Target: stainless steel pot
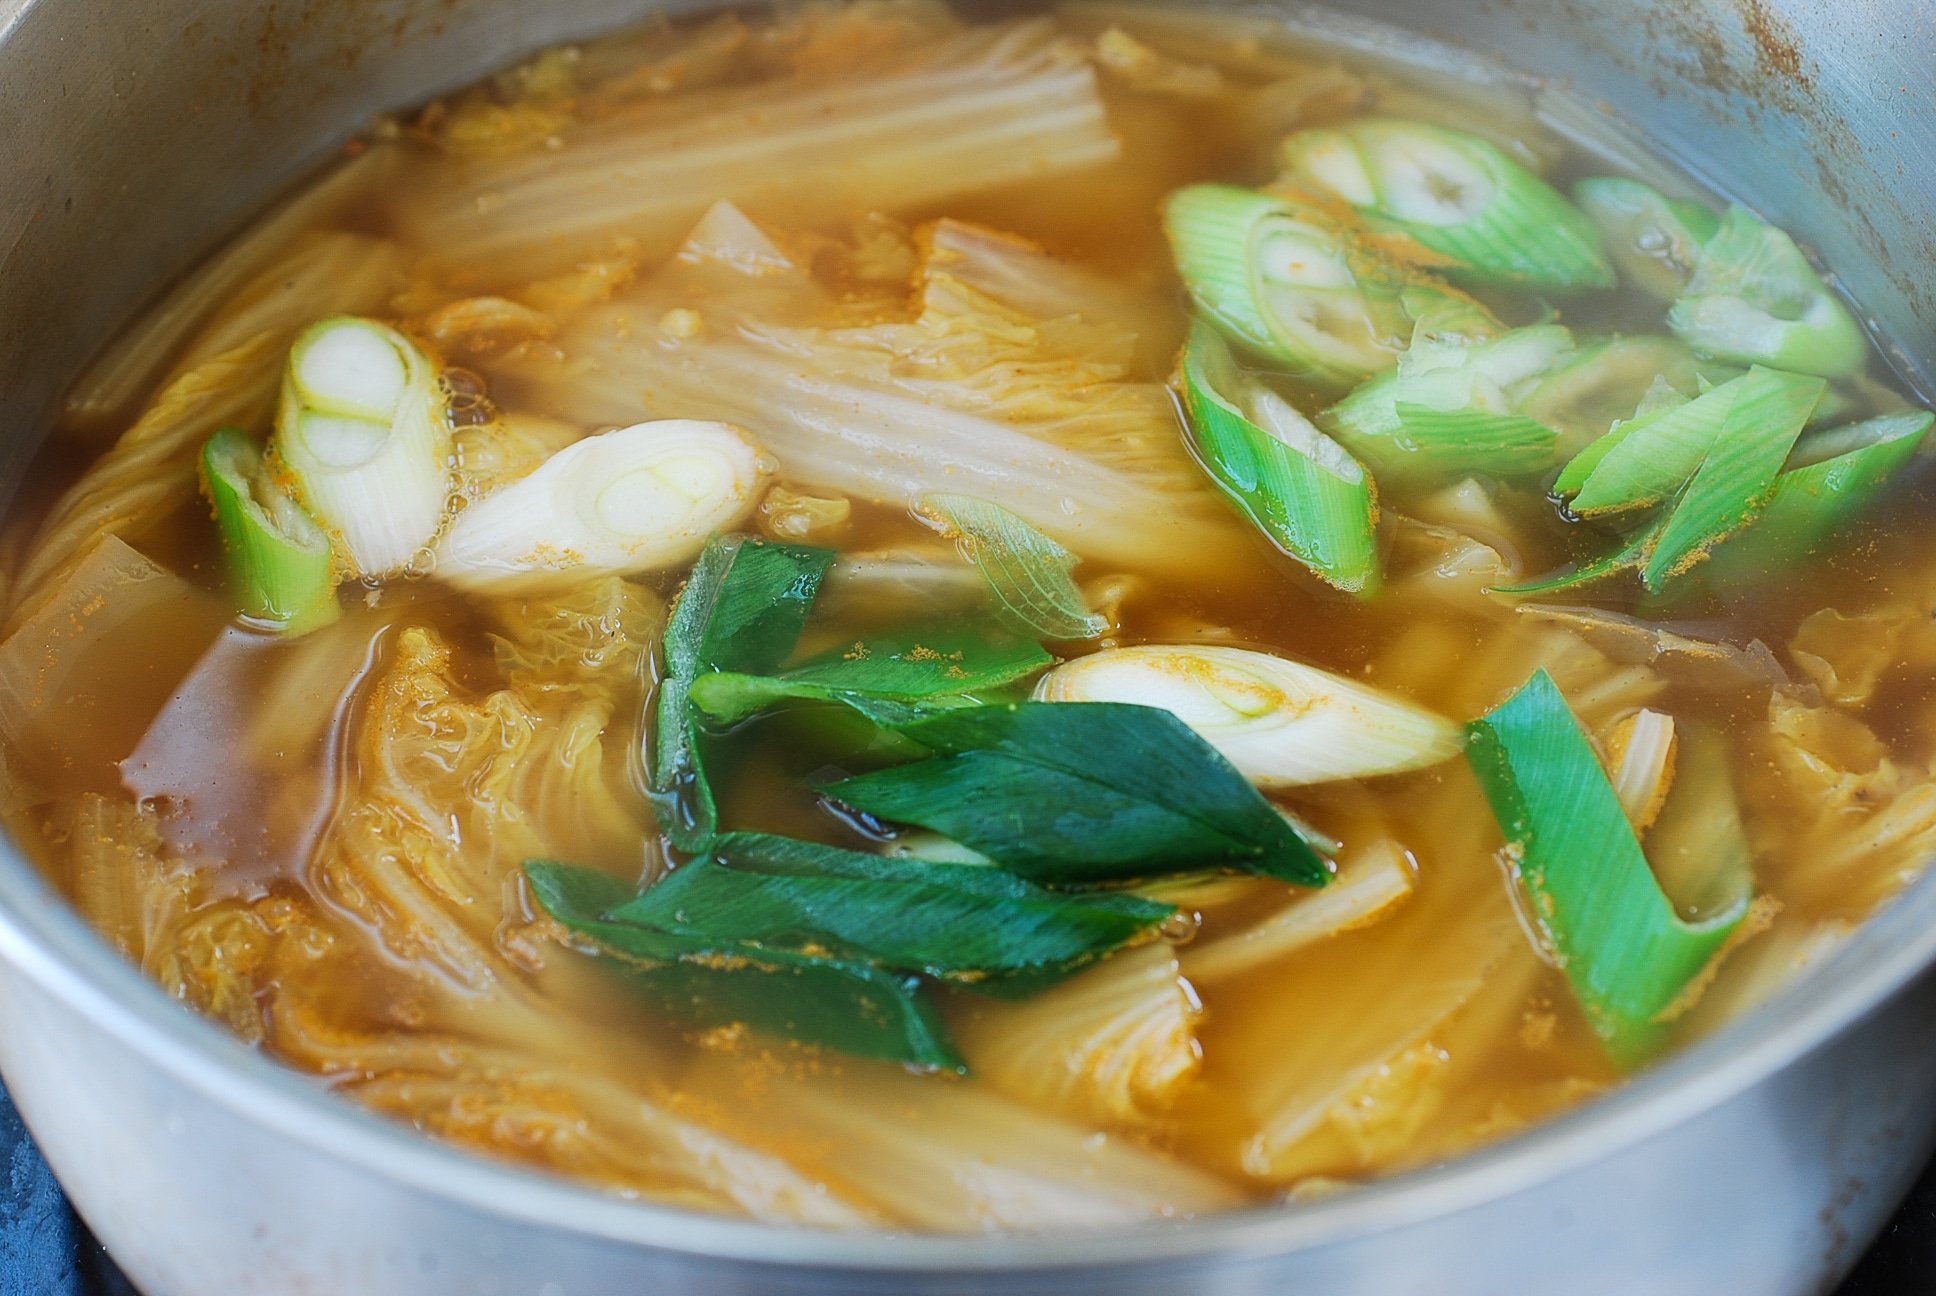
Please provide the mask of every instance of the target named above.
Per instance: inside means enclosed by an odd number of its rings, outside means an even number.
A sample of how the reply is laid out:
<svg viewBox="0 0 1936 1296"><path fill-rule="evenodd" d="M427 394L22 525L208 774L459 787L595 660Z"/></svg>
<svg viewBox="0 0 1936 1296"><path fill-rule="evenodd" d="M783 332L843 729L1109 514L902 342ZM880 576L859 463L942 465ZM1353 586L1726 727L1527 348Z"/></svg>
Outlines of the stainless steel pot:
<svg viewBox="0 0 1936 1296"><path fill-rule="evenodd" d="M992 1240L816 1235L637 1206L448 1151L334 1101L177 1008L96 940L10 848L0 844L0 1071L86 1218L150 1296L598 1296L605 1293L1281 1293L1802 1293L1822 1290L1858 1253L1936 1139L1936 877L1916 887L1819 972L1763 1010L1596 1106L1460 1163L1322 1203L1104 1235ZM611 26L651 9L651 0L185 0L0 0L0 480L16 483L59 389L142 295L368 115L462 82L529 47ZM1357 12L1434 33L1551 78L1619 115L1728 191L1778 215L1838 267L1925 396L1936 386L1936 5L1921 0L1357 0ZM1342 30L1376 44L1377 32L1346 20Z"/></svg>

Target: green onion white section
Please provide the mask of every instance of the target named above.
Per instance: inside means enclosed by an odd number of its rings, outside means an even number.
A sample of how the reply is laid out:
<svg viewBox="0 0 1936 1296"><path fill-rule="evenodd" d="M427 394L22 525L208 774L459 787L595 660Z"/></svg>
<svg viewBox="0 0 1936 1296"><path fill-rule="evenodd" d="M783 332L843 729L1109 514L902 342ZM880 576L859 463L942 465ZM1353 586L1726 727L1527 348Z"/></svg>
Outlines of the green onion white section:
<svg viewBox="0 0 1936 1296"><path fill-rule="evenodd" d="M1719 228L1720 220L1706 207L1694 201L1670 199L1643 183L1623 177L1593 177L1575 183L1573 198L1599 229L1608 250L1623 279L1666 301L1678 296L1692 275L1702 248Z"/></svg>
<svg viewBox="0 0 1936 1296"><path fill-rule="evenodd" d="M1451 272L1469 282L1564 289L1613 286L1615 278L1594 225L1553 188L1490 141L1465 132L1419 122L1391 119L1364 119L1337 128L1297 132L1282 145L1280 160L1291 182L1329 192L1358 210L1372 228L1402 233L1452 262Z"/></svg>
<svg viewBox="0 0 1936 1296"><path fill-rule="evenodd" d="M289 633L301 633L337 619L341 610L335 597L336 571L328 538L302 508L269 480L259 444L236 428L223 428L204 445L201 458L201 479L215 516L238 605L244 617Z"/></svg>
<svg viewBox="0 0 1936 1296"><path fill-rule="evenodd" d="M1255 784L1265 788L1291 787L1419 769L1453 758L1463 747L1463 735L1451 721L1398 697L1308 665L1264 653L1230 647L1145 645L1107 650L1077 659L1051 671L1036 685L1036 700L1055 702L1115 702L1162 708L1177 716Z"/></svg>
<svg viewBox="0 0 1936 1296"><path fill-rule="evenodd" d="M1636 418L1654 404L1697 396L1704 376L1718 381L1734 372L1714 364L1701 364L1686 345L1670 337L1640 335L1610 338L1583 346L1548 372L1522 401L1520 411L1557 431L1562 453L1574 453L1611 430L1618 423Z"/></svg>
<svg viewBox="0 0 1936 1296"><path fill-rule="evenodd" d="M1212 328L1194 325L1182 360L1182 383L1189 435L1197 457L1225 496L1281 549L1327 582L1352 594L1375 595L1381 581L1376 534L1377 505L1375 485L1363 467L1335 441L1318 430L1283 398L1240 372L1226 344Z"/></svg>
<svg viewBox="0 0 1936 1296"><path fill-rule="evenodd" d="M1532 902L1526 910L1543 933L1594 1029L1621 1065L1641 1063L1662 1045L1679 1002L1747 916L1752 890L1745 849L1711 853L1709 861L1727 866L1703 879L1697 894L1671 897L1663 890L1591 745L1551 678L1542 669L1504 705L1472 724L1469 760L1483 787ZM1675 899L1705 901L1692 918L1682 918Z"/></svg>
<svg viewBox="0 0 1936 1296"><path fill-rule="evenodd" d="M663 419L588 437L558 452L525 477L462 509L438 547L436 570L441 577L468 586L510 585L545 577L582 578L660 570L692 561L713 534L733 529L751 513L770 474L759 450L742 431L724 423Z"/></svg>
<svg viewBox="0 0 1936 1296"><path fill-rule="evenodd" d="M373 320L340 316L310 326L295 342L284 382L273 447L291 486L357 575L376 578L403 571L435 538L445 517L454 444L435 364L404 335Z"/></svg>
<svg viewBox="0 0 1936 1296"><path fill-rule="evenodd" d="M1232 340L1255 353L1320 380L1347 383L1385 369L1404 345L1412 324L1393 285L1361 283L1348 235L1320 213L1283 197L1222 185L1192 185L1170 195L1163 217L1179 272L1197 307Z"/></svg>
<svg viewBox="0 0 1936 1296"><path fill-rule="evenodd" d="M1790 236L1737 205L1729 210L1715 235L1704 245L1690 281L1668 312L1668 327L1696 349L1718 357L1833 378L1855 375L1865 367L1868 349L1862 329L1818 275Z"/></svg>

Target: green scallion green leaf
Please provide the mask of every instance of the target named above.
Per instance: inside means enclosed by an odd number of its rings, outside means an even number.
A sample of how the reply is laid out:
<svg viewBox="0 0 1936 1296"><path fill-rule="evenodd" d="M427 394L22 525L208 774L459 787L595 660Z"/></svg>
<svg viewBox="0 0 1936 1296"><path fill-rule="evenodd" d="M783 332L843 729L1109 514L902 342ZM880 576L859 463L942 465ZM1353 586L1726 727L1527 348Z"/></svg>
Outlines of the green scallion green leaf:
<svg viewBox="0 0 1936 1296"><path fill-rule="evenodd" d="M211 502L227 562L231 587L243 616L287 634L301 634L335 620L341 614L336 595L337 571L329 539L304 510L269 479L261 446L237 428L220 429L202 448L201 483Z"/></svg>
<svg viewBox="0 0 1936 1296"><path fill-rule="evenodd" d="M1657 593L1670 581L1705 560L1715 544L1745 527L1770 501L1777 477L1825 384L1822 380L1756 368L1738 382L1750 385L1764 379L1761 386L1745 387L1737 393L1717 437L1666 519L1642 570L1643 585ZM1757 399L1762 387L1769 387L1770 399Z"/></svg>
<svg viewBox="0 0 1936 1296"><path fill-rule="evenodd" d="M712 540L693 569L668 622L664 645L664 676L658 690L651 784L662 830L680 850L702 851L717 831L718 812L703 765L689 692L698 676L715 670L760 675L776 670L793 651L834 554L829 550L779 545L733 536Z"/></svg>
<svg viewBox="0 0 1936 1296"><path fill-rule="evenodd" d="M1097 637L1109 628L1105 619L1091 612L1071 574L1078 562L1074 554L1014 513L986 501L958 494L929 494L919 501L916 510L954 540L965 558L980 571L1004 620L1021 633L1053 640L1074 641Z"/></svg>
<svg viewBox="0 0 1936 1296"><path fill-rule="evenodd" d="M1703 889L1705 906L1684 917L1657 879L1589 742L1550 677L1542 670L1505 704L1472 724L1468 758L1481 783L1532 901L1527 910L1543 930L1591 1024L1617 1063L1633 1066L1656 1052L1669 1028L1669 1016L1692 982L1719 953L1748 913L1752 885L1743 851ZM1698 763L1725 771L1716 759Z"/></svg>
<svg viewBox="0 0 1936 1296"><path fill-rule="evenodd" d="M1572 189L1575 202L1597 226L1621 276L1662 300L1672 300L1681 292L1692 275L1703 247L1720 228L1720 218L1699 202L1669 199L1644 183L1621 177L1596 177L1579 180Z"/></svg>
<svg viewBox="0 0 1936 1296"><path fill-rule="evenodd" d="M916 976L899 973L857 956L804 952L750 942L676 933L609 919L606 914L634 898L631 890L605 874L550 861L528 861L524 870L538 904L574 937L631 972L635 984L672 1015L698 1026L742 1023L771 1034L846 1053L933 1069L966 1073L943 1024Z"/></svg>
<svg viewBox="0 0 1936 1296"><path fill-rule="evenodd" d="M1173 907L1124 893L1069 894L1050 891L1002 869L981 865L897 859L766 834L734 833L721 836L705 859L691 863L606 914L608 920L691 936L797 950L832 949L857 954L885 968L919 974L973 988L1040 988L1141 937L1174 912Z"/></svg>
<svg viewBox="0 0 1936 1296"><path fill-rule="evenodd" d="M1471 282L1564 289L1613 286L1616 280L1593 223L1553 188L1490 141L1462 131L1415 121L1374 118L1354 121L1337 128L1297 132L1284 142L1279 158L1293 182L1320 187L1356 208L1373 229L1401 232L1454 263L1450 273Z"/></svg>
<svg viewBox="0 0 1936 1296"><path fill-rule="evenodd" d="M1718 373L1718 366L1700 364L1686 345L1669 337L1641 335L1609 338L1584 346L1553 367L1522 401L1520 411L1559 433L1559 453L1571 456L1609 432L1616 424L1634 419L1650 395L1665 390L1688 399L1701 393L1700 378Z"/></svg>
<svg viewBox="0 0 1936 1296"><path fill-rule="evenodd" d="M1708 579L1713 584L1740 585L1795 565L1814 554L1872 504L1915 453L1936 417L1927 411L1903 411L1805 437L1796 445L1767 505L1749 527L1716 546L1709 564Z"/></svg>
<svg viewBox="0 0 1936 1296"><path fill-rule="evenodd" d="M839 702L867 713L872 703L921 703L972 704L974 695L1001 688L1051 665L1054 659L1036 644L988 627L959 622L863 637L835 651L770 676L726 671L702 674L690 686L691 702L715 722L730 723L785 701Z"/></svg>
<svg viewBox="0 0 1936 1296"><path fill-rule="evenodd" d="M1716 234L1704 245L1690 281L1669 310L1668 327L1696 349L1719 357L1833 378L1854 375L1867 364L1868 346L1863 331L1786 233L1737 205L1730 208Z"/></svg>
<svg viewBox="0 0 1936 1296"><path fill-rule="evenodd" d="M1165 709L1107 703L1021 703L953 710L908 724L899 732L935 754L932 759L843 780L821 789L837 800L891 821L927 827L1027 877L1043 882L1080 884L1225 866L1319 887L1330 876L1323 860L1306 839L1213 748Z"/></svg>
<svg viewBox="0 0 1936 1296"><path fill-rule="evenodd" d="M1207 325L1193 324L1181 363L1181 383L1192 448L1220 491L1281 550L1339 589L1365 596L1375 594L1381 581L1375 528L1378 512L1375 484L1362 465L1277 395L1241 374L1223 338Z"/></svg>

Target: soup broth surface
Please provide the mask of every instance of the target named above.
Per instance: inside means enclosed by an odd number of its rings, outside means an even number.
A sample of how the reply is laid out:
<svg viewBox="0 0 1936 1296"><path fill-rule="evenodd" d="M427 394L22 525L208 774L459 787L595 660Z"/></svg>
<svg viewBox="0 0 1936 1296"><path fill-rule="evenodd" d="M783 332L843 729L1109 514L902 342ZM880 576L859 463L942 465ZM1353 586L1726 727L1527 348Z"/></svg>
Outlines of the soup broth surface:
<svg viewBox="0 0 1936 1296"><path fill-rule="evenodd" d="M81 382L11 515L9 623L0 656L11 831L92 922L176 998L347 1097L438 1137L643 1199L788 1223L948 1230L1081 1228L1332 1192L1507 1137L1622 1082L1570 986L1467 761L1269 792L1338 844L1331 888L1208 869L1136 885L1178 910L1149 939L1024 998L931 982L924 991L969 1074L937 1074L801 1043L657 994L546 915L521 871L527 859L563 859L639 891L677 867L647 790L668 612L692 565L480 591L444 580L429 549L401 577L345 584L340 619L298 636L239 621L195 459L218 426L269 434L291 342L315 320L351 314L390 322L437 360L455 439L454 501L471 507L578 437L651 418L724 419L760 443L774 476L736 531L840 551L796 659L985 604L977 576L884 471L841 490L790 448L821 426L878 438L877 462L928 464L944 487L1022 510L1004 491L1065 489L1024 462L1005 488L971 456L976 418L1123 472L1179 484L1113 522L1060 535L1101 636L1048 645L1058 662L1133 644L1241 646L1316 665L1464 724L1493 710L1544 668L1604 757L1641 710L1715 735L1752 852L1755 900L1747 920L1671 1013L1677 1047L1766 998L1916 875L1936 838L1936 575L1915 523L1936 503L1920 458L1818 555L1667 605L1623 584L1524 600L1487 592L1598 557L1610 534L1559 509L1545 477L1379 478L1381 593L1358 599L1329 587L1247 524L1188 459L1169 382L1191 316L1160 213L1185 184L1264 185L1287 133L1387 116L1454 125L1497 142L1563 192L1634 142L1563 138L1533 113L1527 86L1451 73L1441 61L1376 66L1266 21L1175 6L1082 5L996 21L863 1L700 16L545 53L476 87L374 128L159 301ZM703 739L724 826L883 853L926 839L813 790L905 757L851 740L824 708L786 707ZM1580 338L1662 332L1663 302L1627 285L1577 294L1475 288L1506 327L1557 320ZM1839 425L1908 405L1876 362L1830 386ZM1298 935L1295 914L1368 877L1393 895ZM1280 370L1269 381L1313 415L1343 390ZM1642 179L1709 202L1693 179L1660 169Z"/></svg>

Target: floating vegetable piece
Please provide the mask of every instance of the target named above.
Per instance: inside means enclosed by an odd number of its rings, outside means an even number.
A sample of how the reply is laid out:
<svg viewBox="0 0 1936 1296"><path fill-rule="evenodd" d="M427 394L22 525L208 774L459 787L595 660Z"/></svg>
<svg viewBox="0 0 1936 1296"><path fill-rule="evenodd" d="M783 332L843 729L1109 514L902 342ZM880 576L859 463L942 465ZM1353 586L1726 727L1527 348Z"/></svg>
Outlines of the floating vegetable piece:
<svg viewBox="0 0 1936 1296"><path fill-rule="evenodd" d="M223 428L206 442L201 455L201 483L212 504L227 561L231 585L243 616L289 634L301 634L337 619L341 611L335 595L337 572L328 538L303 509L269 480L259 444L238 429Z"/></svg>
<svg viewBox="0 0 1936 1296"><path fill-rule="evenodd" d="M1543 377L1572 350L1572 335L1561 325L1535 325L1477 341L1465 336L1430 333L1425 322L1393 371L1359 386L1326 412L1324 423L1349 449L1371 462L1377 472L1423 477L1475 471L1509 475L1537 472L1552 463L1558 433L1518 410Z"/></svg>
<svg viewBox="0 0 1936 1296"><path fill-rule="evenodd" d="M1723 420L1720 433L1665 520L1642 570L1642 581L1650 591L1659 592L1668 581L1705 560L1715 544L1745 527L1767 505L1774 491L1774 483L1824 385L1822 381L1756 368L1738 382L1753 384L1759 379L1771 379L1774 387L1765 402L1758 397L1766 385L1740 388Z"/></svg>
<svg viewBox="0 0 1936 1296"><path fill-rule="evenodd" d="M1520 404L1521 412L1560 433L1559 452L1570 455L1609 432L1616 424L1640 417L1651 399L1659 401L1663 390L1683 399L1699 395L1703 378L1719 372L1719 366L1700 364L1686 345L1673 338L1643 335L1606 339L1580 348L1548 371Z"/></svg>
<svg viewBox="0 0 1936 1296"><path fill-rule="evenodd" d="M841 702L867 714L886 714L877 704L973 705L972 694L1002 687L1052 664L1053 658L1035 643L963 623L864 638L778 674L766 675L720 672L700 675L690 688L691 701L716 722L730 723L787 700Z"/></svg>
<svg viewBox="0 0 1936 1296"><path fill-rule="evenodd" d="M1174 912L1173 907L1122 893L1069 894L1046 890L1008 871L983 865L906 861L767 834L731 833L720 836L704 859L686 865L605 915L609 920L690 936L800 950L831 949L855 954L886 967L1002 994L1042 987L1143 936Z"/></svg>
<svg viewBox="0 0 1936 1296"><path fill-rule="evenodd" d="M1936 418L1929 411L1910 411L1882 416L1807 437L1796 444L1766 506L1749 527L1716 546L1709 565L1709 581L1732 584L1760 577L1805 559L1869 507L1916 452Z"/></svg>
<svg viewBox="0 0 1936 1296"><path fill-rule="evenodd" d="M1161 708L1178 717L1256 785L1271 789L1368 777L1427 767L1456 757L1465 743L1459 726L1411 702L1344 677L1282 657L1234 647L1141 645L1107 650L1075 659L1049 672L1037 685L1035 698L1051 702L1114 702Z"/></svg>
<svg viewBox="0 0 1936 1296"><path fill-rule="evenodd" d="M636 973L636 981L671 1015L700 1026L742 1023L778 1035L864 1057L880 1058L937 1070L965 1071L939 1016L914 977L893 972L863 959L677 934L609 919L607 913L632 898L631 890L608 875L555 862L527 861L524 872L539 906L573 936Z"/></svg>
<svg viewBox="0 0 1936 1296"><path fill-rule="evenodd" d="M1577 181L1572 190L1575 202L1597 226L1613 260L1623 277L1663 300L1672 300L1681 292L1693 274L1702 249L1720 227L1720 218L1705 206L1695 201L1670 199L1642 182L1622 177L1592 177Z"/></svg>
<svg viewBox="0 0 1936 1296"><path fill-rule="evenodd" d="M1181 378L1189 435L1197 456L1226 497L1279 547L1327 582L1352 594L1375 594L1381 581L1376 538L1377 502L1375 484L1361 464L1278 395L1240 373L1223 338L1205 325L1195 324L1182 358Z"/></svg>
<svg viewBox="0 0 1936 1296"><path fill-rule="evenodd" d="M650 779L661 830L680 850L702 851L718 830L717 808L701 759L690 694L694 681L709 671L731 671L756 674L774 671L792 653L833 556L833 551L780 545L736 536L712 540L689 575L667 627L663 649L663 675L658 688Z"/></svg>
<svg viewBox="0 0 1936 1296"><path fill-rule="evenodd" d="M1671 1016L1707 965L1719 954L1748 913L1752 889L1744 847L1726 855L1726 869L1701 887L1700 904L1684 919L1649 865L1619 800L1584 733L1548 674L1541 670L1500 708L1472 723L1468 758L1482 785L1531 899L1528 912L1543 931L1595 1031L1618 1063L1630 1067L1648 1059L1663 1043ZM1699 807L1719 822L1733 797L1723 785L1716 790L1727 803ZM1724 772L1723 763L1687 760Z"/></svg>
<svg viewBox="0 0 1936 1296"><path fill-rule="evenodd" d="M444 520L452 466L453 437L435 363L404 335L372 320L338 316L313 325L298 338L290 354L272 446L280 467L274 475L286 481L358 576L384 577L405 569L435 538Z"/></svg>
<svg viewBox="0 0 1936 1296"><path fill-rule="evenodd" d="M1561 471L1554 493L1570 497L1569 508L1582 517L1649 507L1669 498L1685 486L1732 427L1737 435L1767 433L1776 439L1798 435L1824 388L1820 379L1758 367L1685 403L1673 405L1618 425L1584 449Z"/></svg>
<svg viewBox="0 0 1936 1296"><path fill-rule="evenodd" d="M743 522L755 505L770 470L745 433L724 423L663 419L587 437L560 450L526 476L466 506L453 521L438 547L437 574L465 586L485 588L659 570L692 560L712 535Z"/></svg>
<svg viewBox="0 0 1936 1296"><path fill-rule="evenodd" d="M1227 761L1167 710L1119 704L1020 703L951 710L907 725L898 731L935 754L931 759L842 780L821 789L831 797L881 818L928 828L1034 880L1072 885L1226 866L1311 886L1324 886L1330 871L1302 831L1268 802Z"/></svg>
<svg viewBox="0 0 1936 1296"><path fill-rule="evenodd" d="M1667 316L1670 329L1698 350L1724 358L1832 378L1856 375L1866 364L1868 347L1860 326L1816 272L1790 236L1737 204L1729 209L1717 233L1704 245L1693 275Z"/></svg>
<svg viewBox="0 0 1936 1296"><path fill-rule="evenodd" d="M1279 161L1293 181L1332 193L1358 210L1372 228L1402 233L1454 263L1453 273L1472 282L1554 288L1612 287L1616 280L1594 225L1558 192L1492 142L1466 132L1415 121L1375 118L1358 120L1336 128L1300 131L1283 142Z"/></svg>
<svg viewBox="0 0 1936 1296"><path fill-rule="evenodd" d="M1284 195L1270 195L1223 185L1192 185L1170 195L1163 217L1181 278L1197 306L1228 338L1259 355L1324 382L1348 383L1385 369L1404 346L1413 324L1399 297L1407 277L1352 246L1348 234L1323 214Z"/></svg>
<svg viewBox="0 0 1936 1296"><path fill-rule="evenodd" d="M1107 620L1091 612L1071 575L1078 561L1075 555L1017 515L984 500L956 494L933 494L922 497L917 511L953 538L962 553L981 573L1004 618L1021 632L1059 641L1093 638L1107 631Z"/></svg>
<svg viewBox="0 0 1936 1296"><path fill-rule="evenodd" d="M1413 864L1397 841L1381 837L1342 856L1335 880L1321 892L1296 898L1287 905L1213 941L1194 943L1182 953L1183 968L1194 984L1205 985L1242 975L1337 934L1358 929L1382 919L1410 898L1417 884Z"/></svg>

